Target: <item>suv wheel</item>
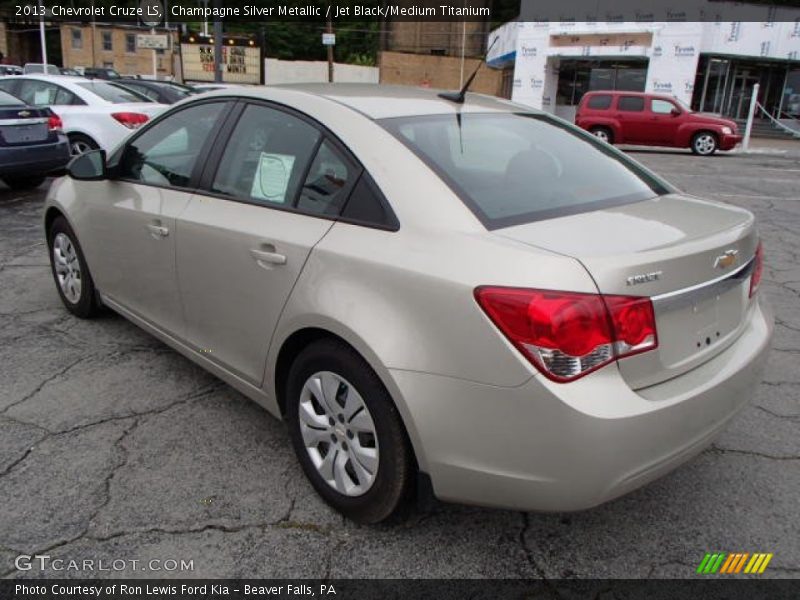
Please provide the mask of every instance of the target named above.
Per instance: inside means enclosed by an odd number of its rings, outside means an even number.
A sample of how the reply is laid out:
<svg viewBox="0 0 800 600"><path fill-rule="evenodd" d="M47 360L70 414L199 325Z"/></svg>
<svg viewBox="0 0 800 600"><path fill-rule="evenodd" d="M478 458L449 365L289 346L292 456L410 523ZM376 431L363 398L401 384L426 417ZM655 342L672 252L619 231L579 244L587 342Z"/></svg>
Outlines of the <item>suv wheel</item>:
<svg viewBox="0 0 800 600"><path fill-rule="evenodd" d="M599 139L607 143L612 144L613 142L613 135L610 129L603 127L594 127L590 129L590 133Z"/></svg>
<svg viewBox="0 0 800 600"><path fill-rule="evenodd" d="M692 139L691 145L691 149L694 154L705 156L709 156L715 153L718 145L716 136L713 133L706 131L695 133Z"/></svg>
<svg viewBox="0 0 800 600"><path fill-rule="evenodd" d="M321 340L306 347L292 364L287 381L287 422L294 449L306 475L319 495L330 505L351 519L363 523L377 523L387 518L400 506L411 486L413 468L410 446L399 414L391 398L378 377L365 361L350 347L336 340Z"/></svg>

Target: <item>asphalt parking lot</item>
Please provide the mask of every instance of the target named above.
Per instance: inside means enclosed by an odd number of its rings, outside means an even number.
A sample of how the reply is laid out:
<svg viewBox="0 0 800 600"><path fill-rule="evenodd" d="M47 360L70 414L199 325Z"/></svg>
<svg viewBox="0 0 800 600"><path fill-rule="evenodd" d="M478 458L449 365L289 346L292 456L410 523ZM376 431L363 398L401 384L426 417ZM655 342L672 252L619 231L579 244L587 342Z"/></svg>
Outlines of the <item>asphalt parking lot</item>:
<svg viewBox="0 0 800 600"><path fill-rule="evenodd" d="M800 183L800 154L694 157L689 154L646 151L632 154L687 192L746 207L758 215L767 260L764 287L778 318L766 376L748 407L709 450L662 480L602 507L576 514L531 514L438 504L386 526L355 526L327 508L308 485L292 453L284 427L262 409L120 317L109 315L93 321L78 321L61 307L49 270L39 215L46 187L25 194L0 189L0 576L92 576L92 572L15 571L13 558L20 554L46 554L61 559L194 561L190 572L143 572L131 566L113 575L219 577L534 577L689 577L707 551L775 553L764 577L800 577Z"/></svg>

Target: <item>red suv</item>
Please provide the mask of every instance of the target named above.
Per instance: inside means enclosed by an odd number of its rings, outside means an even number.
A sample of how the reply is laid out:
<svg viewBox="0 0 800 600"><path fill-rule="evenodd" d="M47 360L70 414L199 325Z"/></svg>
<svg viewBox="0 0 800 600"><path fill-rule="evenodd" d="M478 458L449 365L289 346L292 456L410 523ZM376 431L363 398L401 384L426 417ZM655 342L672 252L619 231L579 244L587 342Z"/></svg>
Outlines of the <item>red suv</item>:
<svg viewBox="0 0 800 600"><path fill-rule="evenodd" d="M717 150L732 150L742 138L734 121L703 113L694 112L674 98L663 95L632 92L610 91L595 91L584 94L576 114L576 124L609 143L615 143L689 148L697 155L711 155Z"/></svg>

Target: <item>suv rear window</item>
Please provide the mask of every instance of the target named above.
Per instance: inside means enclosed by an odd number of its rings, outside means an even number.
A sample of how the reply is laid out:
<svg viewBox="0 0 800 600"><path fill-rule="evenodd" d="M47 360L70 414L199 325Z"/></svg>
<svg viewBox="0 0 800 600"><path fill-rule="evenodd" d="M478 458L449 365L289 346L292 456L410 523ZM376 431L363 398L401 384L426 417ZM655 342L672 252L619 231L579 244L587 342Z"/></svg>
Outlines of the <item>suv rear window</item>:
<svg viewBox="0 0 800 600"><path fill-rule="evenodd" d="M378 122L430 166L459 196L489 230L648 199L668 191L667 186L621 154L576 128L545 115L522 113L485 114L481 112L382 119Z"/></svg>
<svg viewBox="0 0 800 600"><path fill-rule="evenodd" d="M612 97L609 95L594 95L589 98L587 104L587 108L593 109L604 110L610 108L611 104Z"/></svg>

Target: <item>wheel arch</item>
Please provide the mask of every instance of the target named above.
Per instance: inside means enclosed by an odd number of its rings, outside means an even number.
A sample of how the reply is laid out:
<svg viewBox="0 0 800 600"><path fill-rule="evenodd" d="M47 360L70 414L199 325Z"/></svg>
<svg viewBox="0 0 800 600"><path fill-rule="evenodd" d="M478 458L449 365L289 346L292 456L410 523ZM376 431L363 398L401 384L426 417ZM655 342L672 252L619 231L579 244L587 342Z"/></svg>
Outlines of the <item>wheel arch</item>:
<svg viewBox="0 0 800 600"><path fill-rule="evenodd" d="M422 446L400 391L390 374L377 357L357 335L331 323L313 323L297 328L282 339L274 352L270 353L265 380L265 386L275 400L281 419L286 417L286 400L285 395L289 371L293 362L303 349L314 342L324 339L331 339L344 344L350 348L364 360L376 374L388 393L398 411L413 453L416 467L426 473L426 462Z"/></svg>

